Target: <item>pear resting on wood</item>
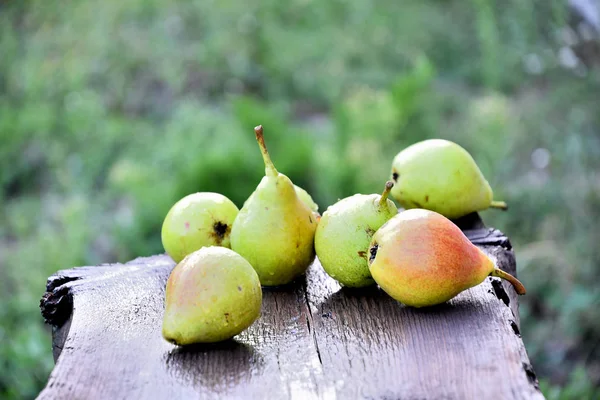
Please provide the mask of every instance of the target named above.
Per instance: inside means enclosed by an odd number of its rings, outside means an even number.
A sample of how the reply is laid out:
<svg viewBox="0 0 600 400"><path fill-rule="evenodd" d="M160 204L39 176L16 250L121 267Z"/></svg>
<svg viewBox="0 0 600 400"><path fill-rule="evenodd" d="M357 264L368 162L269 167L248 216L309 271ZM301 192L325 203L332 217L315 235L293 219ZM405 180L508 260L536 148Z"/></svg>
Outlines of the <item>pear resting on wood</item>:
<svg viewBox="0 0 600 400"><path fill-rule="evenodd" d="M255 135L262 154L265 166L265 175L255 190L245 203L234 221L231 233L231 248L249 261L258 274L261 284L265 286L274 286L286 284L305 272L315 258L314 241L317 219L313 212L298 196L294 185L286 175L278 172L270 158L264 139L262 126L256 126Z"/></svg>
<svg viewBox="0 0 600 400"><path fill-rule="evenodd" d="M395 184L392 190L392 195L404 209L421 208L435 211L451 219L455 219L473 212L480 211L490 208L508 209L506 203L499 201L494 201L492 189L470 154L463 148L457 144L443 139L430 139L413 144L397 154L392 163L392 179Z"/></svg>
<svg viewBox="0 0 600 400"><path fill-rule="evenodd" d="M438 213L422 209L412 209L401 212L387 222L374 235L369 248L369 266L371 274L379 286L392 297L406 305L416 307L430 306L446 302L461 292L479 284L489 275L505 279L511 283L518 294L525 294L525 288L515 277L497 268L492 260L482 251L470 242L461 230L450 220Z"/></svg>

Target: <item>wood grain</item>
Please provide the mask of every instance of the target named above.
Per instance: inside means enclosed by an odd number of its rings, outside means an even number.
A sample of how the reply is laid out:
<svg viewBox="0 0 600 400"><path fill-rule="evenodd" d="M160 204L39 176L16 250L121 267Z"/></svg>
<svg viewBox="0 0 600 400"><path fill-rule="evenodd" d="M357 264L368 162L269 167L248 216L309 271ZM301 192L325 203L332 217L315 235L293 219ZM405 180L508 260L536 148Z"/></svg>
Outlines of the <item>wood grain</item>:
<svg viewBox="0 0 600 400"><path fill-rule="evenodd" d="M265 290L261 317L247 330L232 340L218 344L178 348L163 340L160 333L164 304L165 283L174 264L168 256L135 259L131 263L77 268L61 271L50 278L41 305L43 315L53 327L53 348L57 363L39 399L201 398L344 399L364 398L373 399L463 399L467 398L514 399L543 399L519 333L517 296L512 287L493 278L461 294L447 304L420 310L402 306L375 287L364 290L343 289L324 273L317 259L304 277L285 287ZM494 258L499 266L515 274L515 263L509 240L499 231L485 228L476 215L457 222L469 238Z"/></svg>

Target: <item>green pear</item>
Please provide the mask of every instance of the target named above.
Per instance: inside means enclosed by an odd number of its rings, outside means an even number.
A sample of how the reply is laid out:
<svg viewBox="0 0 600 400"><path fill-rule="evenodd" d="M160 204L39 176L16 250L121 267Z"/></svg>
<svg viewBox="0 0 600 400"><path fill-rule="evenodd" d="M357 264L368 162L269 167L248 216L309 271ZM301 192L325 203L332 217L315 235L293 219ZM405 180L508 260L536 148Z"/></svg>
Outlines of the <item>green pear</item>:
<svg viewBox="0 0 600 400"><path fill-rule="evenodd" d="M374 283L368 267L367 257L369 245L374 233L387 221L398 213L397 208L388 196L393 186L393 182L387 181L383 195L373 194L369 195L357 194L343 199L331 206L323 213L315 234L315 247L317 256L325 271L344 286L353 287L364 287Z"/></svg>
<svg viewBox="0 0 600 400"><path fill-rule="evenodd" d="M294 188L299 199L316 215L320 215L318 212L319 207L317 203L314 201L312 197L307 191L300 187L294 184Z"/></svg>
<svg viewBox="0 0 600 400"><path fill-rule="evenodd" d="M304 204L315 213L318 213L319 206L314 201L308 192L302 188L296 185L294 185L295 190L297 195Z"/></svg>
<svg viewBox="0 0 600 400"><path fill-rule="evenodd" d="M239 210L233 202L221 194L209 192L200 192L186 196L173 205L167 214L162 224L161 237L163 246L166 252L172 257L175 262L180 262L186 256L204 246L217 246L230 247L230 231Z"/></svg>
<svg viewBox="0 0 600 400"><path fill-rule="evenodd" d="M430 306L446 302L464 290L480 284L488 275L505 279L513 285L518 294L525 294L525 288L515 277L497 268L494 263L486 254L473 244L452 221L438 213L422 209L412 209L401 212L389 220L375 233L369 247L369 269L374 279L381 288L392 297L408 306L419 307Z"/></svg>
<svg viewBox="0 0 600 400"><path fill-rule="evenodd" d="M162 334L166 340L180 346L196 343L205 343L216 342L228 339L240 333L247 328L259 317L262 303L262 292L258 276L250 264L242 257L230 249L214 246L202 248L190 254L174 267L167 281L165 296L165 311L163 319Z"/></svg>
<svg viewBox="0 0 600 400"><path fill-rule="evenodd" d="M286 284L305 272L314 259L314 236L317 225L317 221L313 213L297 195L294 185L288 177L278 172L271 160L264 141L262 126L257 126L254 131L265 163L265 175L255 190L245 203L234 221L231 233L231 248L247 259L259 275L262 286L274 286Z"/></svg>
<svg viewBox="0 0 600 400"><path fill-rule="evenodd" d="M413 144L397 154L392 163L392 178L395 184L391 194L404 209L419 208L433 210L449 218L455 219L473 212L484 210L491 207L507 209L506 203L499 201L493 201L493 194L492 189L469 153L463 148L457 144L443 139L430 139Z"/></svg>

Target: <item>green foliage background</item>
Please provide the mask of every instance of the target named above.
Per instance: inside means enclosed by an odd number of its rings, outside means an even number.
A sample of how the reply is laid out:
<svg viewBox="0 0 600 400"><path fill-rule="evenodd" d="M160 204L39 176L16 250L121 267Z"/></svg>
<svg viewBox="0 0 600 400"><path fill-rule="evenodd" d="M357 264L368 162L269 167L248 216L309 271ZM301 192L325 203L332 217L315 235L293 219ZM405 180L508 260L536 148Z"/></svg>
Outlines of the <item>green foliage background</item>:
<svg viewBox="0 0 600 400"><path fill-rule="evenodd" d="M251 127L263 123L270 151L278 168L314 195L323 210L338 199L357 192L380 192L389 172L392 157L405 146L425 138L440 137L456 141L471 152L500 198L510 202L510 212L485 211L482 218L508 234L516 250L520 277L529 289L521 304L522 334L548 399L597 398L600 375L600 228L600 73L573 45L565 1L490 0L320 1L145 0L61 1L0 1L0 343L0 398L33 398L43 386L53 365L49 332L37 310L47 277L58 269L116 261L162 252L159 229L168 208L181 197L194 191L219 191L241 206L264 172Z"/></svg>

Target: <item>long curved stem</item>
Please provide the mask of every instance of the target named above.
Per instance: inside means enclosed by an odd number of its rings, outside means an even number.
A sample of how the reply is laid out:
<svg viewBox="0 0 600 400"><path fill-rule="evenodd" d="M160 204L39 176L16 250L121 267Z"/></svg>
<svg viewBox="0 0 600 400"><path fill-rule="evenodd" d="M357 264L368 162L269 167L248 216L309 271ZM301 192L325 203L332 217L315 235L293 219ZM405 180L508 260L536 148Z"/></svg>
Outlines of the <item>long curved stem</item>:
<svg viewBox="0 0 600 400"><path fill-rule="evenodd" d="M268 152L264 139L263 129L262 124L254 128L256 139L259 145L263 158L265 166L265 174L268 176L278 176L278 172L273 163Z"/></svg>
<svg viewBox="0 0 600 400"><path fill-rule="evenodd" d="M516 278L510 274L505 272L504 271L497 268L495 268L490 274L490 276L493 276L501 278L506 280L512 284L515 289L517 293L517 294L522 295L526 294L526 290L523 284Z"/></svg>

